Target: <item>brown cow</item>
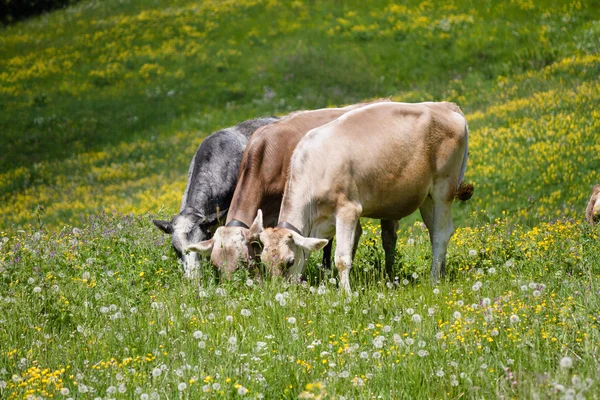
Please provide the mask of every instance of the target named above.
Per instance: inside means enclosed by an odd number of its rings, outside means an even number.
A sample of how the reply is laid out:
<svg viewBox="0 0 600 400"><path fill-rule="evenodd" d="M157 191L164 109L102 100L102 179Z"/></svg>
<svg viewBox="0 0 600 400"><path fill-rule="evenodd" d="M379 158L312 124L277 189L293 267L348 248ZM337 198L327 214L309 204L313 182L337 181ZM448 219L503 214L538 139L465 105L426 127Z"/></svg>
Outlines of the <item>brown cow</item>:
<svg viewBox="0 0 600 400"><path fill-rule="evenodd" d="M593 189L592 195L588 203L585 214L587 222L594 225L600 222L600 185L595 185Z"/></svg>
<svg viewBox="0 0 600 400"><path fill-rule="evenodd" d="M264 246L261 257L273 274L280 274L292 260L294 273L300 273L306 251L314 251L323 247L334 234L338 237L334 260L339 273L341 288L350 291L349 274L360 231L359 218L364 217L396 221L419 209L430 234L433 250L431 277L435 283L443 276L447 246L454 229L451 214L451 205L456 196L464 201L472 196L472 186L463 183L468 151L468 134L467 123L461 110L454 103L379 103L360 108L308 133L300 142L293 153L288 180L283 198L278 227L265 229L259 236Z"/></svg>
<svg viewBox="0 0 600 400"><path fill-rule="evenodd" d="M361 103L343 108L332 108L298 112L291 114L277 122L261 128L254 133L244 153L240 169L238 183L229 208L226 225L217 229L213 238L188 246L188 250L211 256L212 263L229 278L239 263L244 263L257 254L252 248L251 243L257 241L259 232L263 230L263 216L265 226L276 226L290 163L290 158L298 142L312 129L328 123L346 113L371 103ZM331 244L324 250L324 264L330 264ZM393 230L394 236L396 225L388 224ZM374 102L390 102L386 99Z"/></svg>

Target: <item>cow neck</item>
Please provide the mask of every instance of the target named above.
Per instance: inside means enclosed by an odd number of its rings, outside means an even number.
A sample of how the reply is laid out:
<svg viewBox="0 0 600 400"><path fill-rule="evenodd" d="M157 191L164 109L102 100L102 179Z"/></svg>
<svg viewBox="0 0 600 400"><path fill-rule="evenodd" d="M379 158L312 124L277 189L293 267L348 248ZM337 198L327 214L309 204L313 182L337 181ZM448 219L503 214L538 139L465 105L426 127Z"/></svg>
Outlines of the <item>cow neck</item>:
<svg viewBox="0 0 600 400"><path fill-rule="evenodd" d="M285 223L291 225L302 236L308 236L312 227L312 216L316 215L311 198L311 192L310 187L299 187L306 186L297 183L293 184L288 181L288 185L284 194L279 219L280 224Z"/></svg>
<svg viewBox="0 0 600 400"><path fill-rule="evenodd" d="M248 178L247 174L242 174L238 183L228 210L227 221L227 227L232 221L236 220L248 226L250 226L254 220L263 201L263 192L261 188Z"/></svg>

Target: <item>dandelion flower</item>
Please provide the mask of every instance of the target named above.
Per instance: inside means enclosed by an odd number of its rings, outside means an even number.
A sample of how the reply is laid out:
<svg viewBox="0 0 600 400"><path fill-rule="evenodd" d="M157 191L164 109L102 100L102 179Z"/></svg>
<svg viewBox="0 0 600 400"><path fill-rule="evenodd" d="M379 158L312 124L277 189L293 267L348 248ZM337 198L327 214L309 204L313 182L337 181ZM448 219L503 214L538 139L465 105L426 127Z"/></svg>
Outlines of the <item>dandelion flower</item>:
<svg viewBox="0 0 600 400"><path fill-rule="evenodd" d="M484 298L482 301L483 306L486 306L487 307L491 305L491 299L487 298Z"/></svg>
<svg viewBox="0 0 600 400"><path fill-rule="evenodd" d="M441 370L437 370L436 375L436 376L441 377L443 377L445 375L444 371L440 369Z"/></svg>
<svg viewBox="0 0 600 400"><path fill-rule="evenodd" d="M410 315L414 314L414 309L410 308L408 308L407 310L406 308L406 312L409 316Z"/></svg>
<svg viewBox="0 0 600 400"><path fill-rule="evenodd" d="M490 332L490 335L494 337L499 335L499 331L495 328Z"/></svg>
<svg viewBox="0 0 600 400"><path fill-rule="evenodd" d="M473 249L470 249L469 252L469 256L474 257L477 255L477 251Z"/></svg>
<svg viewBox="0 0 600 400"><path fill-rule="evenodd" d="M247 309L242 309L241 311L241 315L245 317L249 317L251 315L251 311Z"/></svg>
<svg viewBox="0 0 600 400"><path fill-rule="evenodd" d="M152 371L152 376L155 377L159 377L161 375L162 371L160 368L154 368Z"/></svg>
<svg viewBox="0 0 600 400"><path fill-rule="evenodd" d="M438 295L440 292L441 291L437 288L434 288L433 291L434 295Z"/></svg>
<svg viewBox="0 0 600 400"><path fill-rule="evenodd" d="M426 350L420 349L422 350L419 350L417 354L421 357L425 357L430 353Z"/></svg>
<svg viewBox="0 0 600 400"><path fill-rule="evenodd" d="M513 323L517 323L521 320L520 319L517 315L514 314L510 316L510 322Z"/></svg>
<svg viewBox="0 0 600 400"><path fill-rule="evenodd" d="M242 386L238 388L238 394L242 396L246 394L248 391L248 389Z"/></svg>
<svg viewBox="0 0 600 400"><path fill-rule="evenodd" d="M422 321L422 317L418 314L414 314L411 319L412 319L412 321L416 323L420 323Z"/></svg>
<svg viewBox="0 0 600 400"><path fill-rule="evenodd" d="M187 384L184 382L182 382L178 384L178 389L179 391L183 391L187 388Z"/></svg>
<svg viewBox="0 0 600 400"><path fill-rule="evenodd" d="M246 285L249 287L253 286L254 283L252 279L247 279L246 281Z"/></svg>
<svg viewBox="0 0 600 400"><path fill-rule="evenodd" d="M227 316L226 317L226 322L233 322L233 316L229 316L231 315Z"/></svg>
<svg viewBox="0 0 600 400"><path fill-rule="evenodd" d="M489 268L487 272L489 273L487 274L494 275L496 273L496 269L494 267L490 267L492 268Z"/></svg>
<svg viewBox="0 0 600 400"><path fill-rule="evenodd" d="M65 387L60 390L60 393L65 396L69 395L70 391L68 388Z"/></svg>
<svg viewBox="0 0 600 400"><path fill-rule="evenodd" d="M459 311L455 311L453 314L453 317L456 319L460 319L461 317L461 313Z"/></svg>
<svg viewBox="0 0 600 400"><path fill-rule="evenodd" d="M235 346L237 343L237 337L233 336L232 336L228 339L228 343L233 346Z"/></svg>
<svg viewBox="0 0 600 400"><path fill-rule="evenodd" d="M564 369L568 369L572 367L573 363L573 361L570 357L566 356L560 360L560 367Z"/></svg>
<svg viewBox="0 0 600 400"><path fill-rule="evenodd" d="M535 297L539 297L541 294L542 293L538 290L534 290L532 294Z"/></svg>
<svg viewBox="0 0 600 400"><path fill-rule="evenodd" d="M41 287L37 286L35 288L34 286L33 292L36 293L40 293L42 291Z"/></svg>

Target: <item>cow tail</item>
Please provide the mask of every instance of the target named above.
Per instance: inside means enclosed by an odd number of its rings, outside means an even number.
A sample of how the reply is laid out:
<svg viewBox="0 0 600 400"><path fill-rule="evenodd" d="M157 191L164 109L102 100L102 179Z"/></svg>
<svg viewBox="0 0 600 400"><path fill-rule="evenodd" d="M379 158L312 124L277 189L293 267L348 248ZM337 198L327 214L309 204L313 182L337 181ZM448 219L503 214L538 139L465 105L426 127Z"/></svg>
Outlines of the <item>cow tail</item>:
<svg viewBox="0 0 600 400"><path fill-rule="evenodd" d="M472 183L468 183L464 181L464 177L466 170L466 165L468 157L468 138L469 132L467 124L465 120L465 149L463 158L463 162L461 168L458 181L458 185L455 194L455 198L461 201L467 201L472 197L474 189L474 185Z"/></svg>

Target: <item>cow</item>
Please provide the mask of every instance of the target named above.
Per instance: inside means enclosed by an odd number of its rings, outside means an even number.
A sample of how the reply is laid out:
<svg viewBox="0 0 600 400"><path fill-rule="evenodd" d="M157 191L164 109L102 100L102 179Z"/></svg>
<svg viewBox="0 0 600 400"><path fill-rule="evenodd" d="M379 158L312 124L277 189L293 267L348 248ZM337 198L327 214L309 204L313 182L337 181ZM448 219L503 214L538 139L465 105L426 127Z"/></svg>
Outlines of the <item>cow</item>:
<svg viewBox="0 0 600 400"><path fill-rule="evenodd" d="M586 208L585 216L588 223L592 225L598 224L600 221L600 185L595 185L593 189L591 197Z"/></svg>
<svg viewBox="0 0 600 400"><path fill-rule="evenodd" d="M249 260L257 257L258 249L251 244L258 240L258 233L263 230L263 224L272 227L276 225L278 218L290 163L291 156L298 142L312 129L328 123L346 113L370 103L361 103L341 108L330 108L308 111L295 112L275 123L260 128L252 137L245 151L240 170L238 183L229 210L225 226L219 227L212 238L189 246L188 250L211 256L212 263L229 279L239 264L246 264ZM331 267L331 242L324 248L323 263L326 269ZM390 99L380 99L373 102L386 102Z"/></svg>
<svg viewBox="0 0 600 400"><path fill-rule="evenodd" d="M172 234L172 245L177 255L182 262L183 269L186 277L190 278L197 275L199 264L198 254L192 253L186 253L185 249L189 244L208 239L211 235L219 220L223 219L227 213L237 182L239 169L244 151L251 136L258 128L277 122L278 117L265 117L241 122L235 126L223 129L213 133L204 140L199 147L189 166L187 183L183 196L179 214L175 215L171 221L159 220L153 220L154 224L165 233Z"/></svg>
<svg viewBox="0 0 600 400"><path fill-rule="evenodd" d="M272 274L279 275L285 271L287 275L301 273L307 252L315 251L326 245L330 237L336 236L335 264L339 274L340 289L350 292L349 274L361 231L359 217L376 218L395 222L419 209L430 236L433 250L431 278L435 285L445 273L445 258L448 244L454 229L451 212L452 201L457 198L466 202L473 194L473 185L463 182L468 152L468 128L463 112L453 103L437 103L433 102L412 104L391 102L370 105L351 111L332 122L311 131L298 144L291 159L289 176L283 198L277 227L265 229L258 234L263 247L261 259Z"/></svg>

